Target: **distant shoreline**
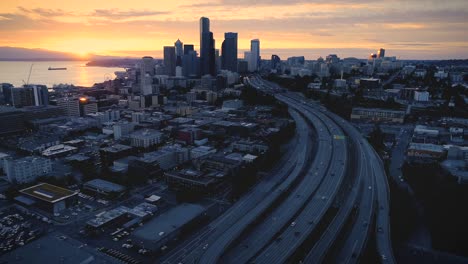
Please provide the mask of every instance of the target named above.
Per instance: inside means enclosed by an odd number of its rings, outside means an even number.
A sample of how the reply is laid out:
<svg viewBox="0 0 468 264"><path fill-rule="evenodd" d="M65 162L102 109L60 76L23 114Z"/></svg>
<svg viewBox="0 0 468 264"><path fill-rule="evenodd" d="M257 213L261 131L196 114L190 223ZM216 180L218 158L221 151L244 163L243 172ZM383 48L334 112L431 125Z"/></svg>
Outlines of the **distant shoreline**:
<svg viewBox="0 0 468 264"><path fill-rule="evenodd" d="M38 61L36 62L51 61L90 61L89 59L85 59L67 58L39 58L21 59L4 58L0 58L0 61L14 61L29 62L33 62Z"/></svg>

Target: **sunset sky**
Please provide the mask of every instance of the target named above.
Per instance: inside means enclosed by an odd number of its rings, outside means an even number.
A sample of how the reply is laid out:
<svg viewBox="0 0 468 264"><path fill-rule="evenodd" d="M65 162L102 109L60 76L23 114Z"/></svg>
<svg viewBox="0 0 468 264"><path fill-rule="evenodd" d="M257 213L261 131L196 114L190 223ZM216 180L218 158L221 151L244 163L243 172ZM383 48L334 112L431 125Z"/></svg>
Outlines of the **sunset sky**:
<svg viewBox="0 0 468 264"><path fill-rule="evenodd" d="M468 58L468 0L408 0L404 1L396 0L313 0L309 1L295 0L203 0L195 1L119 0L108 1L92 0L2 0L0 4L0 46L38 48L75 53L81 56L90 53L103 55L136 56L150 55L160 58L163 45L172 45L179 37L185 44L199 44L199 32L198 19L202 16L209 16L216 43L216 48L220 48L225 32L239 32L239 52L249 48L249 39L260 38L262 58L267 58L272 54L277 54L284 58L295 55L305 55L308 60L336 52L341 57L353 56L362 58L382 47L386 49L388 55L408 59L423 59Z"/></svg>

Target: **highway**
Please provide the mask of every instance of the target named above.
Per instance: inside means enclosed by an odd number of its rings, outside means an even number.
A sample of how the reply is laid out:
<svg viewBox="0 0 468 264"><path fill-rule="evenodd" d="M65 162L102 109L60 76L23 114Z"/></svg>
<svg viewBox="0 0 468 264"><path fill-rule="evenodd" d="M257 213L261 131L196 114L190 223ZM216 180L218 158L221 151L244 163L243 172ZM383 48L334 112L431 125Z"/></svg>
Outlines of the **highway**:
<svg viewBox="0 0 468 264"><path fill-rule="evenodd" d="M296 208L292 207L298 214L294 220L295 224L287 226L278 237L274 243L270 243L254 260L255 263L273 263L271 262L284 263L293 255L297 249L317 226L324 215L331 206L343 179L346 170L347 160L347 147L345 139L338 139L334 136L342 136L343 132L338 126L324 115L318 112L310 111L301 105L302 109L310 119L313 114L328 126L328 133L323 132L320 142L324 142L332 152L332 159L326 159L327 166L325 171L320 171L323 175L324 179L315 195L310 199L304 208ZM299 106L294 102L280 96L276 97L292 106ZM319 153L322 157L322 153Z"/></svg>
<svg viewBox="0 0 468 264"><path fill-rule="evenodd" d="M364 165L366 168L362 181L364 186L360 194L361 199L357 205L358 211L357 215L353 220L353 225L351 230L340 230L345 223L338 218L332 222L316 244L315 253L312 249L304 260L305 263L316 263L318 259L323 259L328 249L330 248L333 241L342 248L338 251L340 255L334 257L334 262L343 263L348 263L357 262L367 243L370 236L375 234L378 254L382 263L395 263L391 246L390 233L389 204L389 192L388 185L383 164L377 154L370 145L359 133L355 128L342 118L323 109L323 107L319 107L307 104L310 108L314 108L316 112L321 112L325 114L342 127L345 132L359 147L361 154L360 164ZM269 86L270 90L278 89L277 85L263 81L256 86L264 89ZM286 93L295 99L295 104L304 103L304 98L296 94ZM344 216L352 209L348 206L352 203L348 201L342 208ZM335 241L337 237L343 237L343 233L347 242ZM355 195L350 195L351 201ZM370 229L375 226L375 230Z"/></svg>
<svg viewBox="0 0 468 264"><path fill-rule="evenodd" d="M391 246L389 208L389 189L383 164L378 155L355 127L340 117L330 112L323 107L306 99L297 93L288 92L274 84L255 76L246 78L247 83L257 89L274 96L289 107L290 113L296 123L296 144L288 157L282 158L280 165L270 176L263 179L229 209L190 239L184 242L163 259L162 263L305 263L358 263L369 247L369 241L375 241L378 261L382 263L395 263Z"/></svg>
<svg viewBox="0 0 468 264"><path fill-rule="evenodd" d="M273 192L280 188L284 188L296 178L306 165L306 157L315 156L311 153L314 145L311 139L309 126L296 111L291 111L291 115L295 119L298 142L289 156L288 159L280 163L283 166L278 166L280 169L270 177L263 179L246 194L239 199L233 206L207 226L199 235L190 241L186 242L183 247L179 248L171 253L162 263L168 263L191 262L196 261L205 250L207 246L211 245L216 240L232 226L244 216L252 214L254 209L260 205L262 201L273 199L266 199L267 196L278 195L279 192ZM257 214L261 209L256 209Z"/></svg>
<svg viewBox="0 0 468 264"><path fill-rule="evenodd" d="M342 174L329 169L331 164L344 162L345 158L346 152L339 149L344 149L343 140L338 141L336 145L330 144L333 142L332 135L342 133L339 128L328 122L324 122L310 113L307 112L303 115L317 126L324 136L319 138L319 144L316 158L313 163L311 168L301 184L293 191L289 195L287 199L270 213L268 217L252 231L250 233L248 237L238 244L238 246L222 259L222 262L231 263L245 263L251 258L265 245L274 239L279 242L279 238L275 236L280 229L293 223L299 226L293 230L299 230L303 216L297 216L297 212L302 211L307 211L311 203L316 203L325 204L323 200L332 201L327 193L318 188L329 181L334 179L327 174L336 174L338 180ZM323 133L322 125L328 133ZM308 222L312 220L307 215L308 220L303 222ZM297 234L292 237L298 238Z"/></svg>

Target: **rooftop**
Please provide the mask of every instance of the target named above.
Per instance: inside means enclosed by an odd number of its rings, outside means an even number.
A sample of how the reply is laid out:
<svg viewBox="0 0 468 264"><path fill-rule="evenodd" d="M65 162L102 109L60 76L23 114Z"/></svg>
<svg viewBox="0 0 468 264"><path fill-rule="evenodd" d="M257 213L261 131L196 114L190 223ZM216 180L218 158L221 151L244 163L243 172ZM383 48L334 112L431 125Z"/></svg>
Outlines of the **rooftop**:
<svg viewBox="0 0 468 264"><path fill-rule="evenodd" d="M58 154L76 150L77 148L75 147L62 144L61 144L50 147L42 152L42 155L46 156L50 156Z"/></svg>
<svg viewBox="0 0 468 264"><path fill-rule="evenodd" d="M192 220L200 215L205 212L205 208L201 205L195 204L184 203L172 209L149 221L141 227L136 229L133 234L136 238L150 242L156 243L161 239L174 231L188 223Z"/></svg>
<svg viewBox="0 0 468 264"><path fill-rule="evenodd" d="M88 263L105 263L111 260L101 255L97 256L93 254L90 248L84 248L80 249L81 243L70 238L63 240L59 238L63 235L60 233L54 232L39 238L25 245L3 255L1 259L3 263L67 263L71 264Z"/></svg>
<svg viewBox="0 0 468 264"><path fill-rule="evenodd" d="M444 152L445 150L444 146L432 144L418 143L410 143L410 145L408 148L408 150L420 150L425 151L440 152Z"/></svg>
<svg viewBox="0 0 468 264"><path fill-rule="evenodd" d="M47 202L54 203L73 196L77 194L77 192L71 191L67 189L45 183L41 183L39 184L19 191L27 195Z"/></svg>
<svg viewBox="0 0 468 264"><path fill-rule="evenodd" d="M111 182L100 179L94 179L85 183L85 186L87 186L98 189L103 190L107 192L121 192L125 190L125 187Z"/></svg>
<svg viewBox="0 0 468 264"><path fill-rule="evenodd" d="M117 144L107 147L101 148L102 151L111 152L118 152L126 150L132 149L132 147L126 145Z"/></svg>

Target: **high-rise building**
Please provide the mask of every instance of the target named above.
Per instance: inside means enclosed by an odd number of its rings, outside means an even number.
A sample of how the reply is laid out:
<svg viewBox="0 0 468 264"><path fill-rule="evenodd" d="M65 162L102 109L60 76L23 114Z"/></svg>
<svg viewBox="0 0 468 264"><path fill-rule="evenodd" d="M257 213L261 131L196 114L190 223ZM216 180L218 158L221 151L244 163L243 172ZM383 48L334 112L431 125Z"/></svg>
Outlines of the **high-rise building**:
<svg viewBox="0 0 468 264"><path fill-rule="evenodd" d="M146 56L142 58L142 59L140 67L141 74L143 75L147 73L151 75L152 76L154 75L155 67L155 62L153 58L149 56Z"/></svg>
<svg viewBox="0 0 468 264"><path fill-rule="evenodd" d="M12 107L0 106L0 136L22 132L25 128L25 113L19 109Z"/></svg>
<svg viewBox="0 0 468 264"><path fill-rule="evenodd" d="M176 62L176 66L182 66L182 57L184 53L183 48L183 43L182 43L179 38L174 44L175 48Z"/></svg>
<svg viewBox="0 0 468 264"><path fill-rule="evenodd" d="M380 58L384 58L385 56L385 49L381 48L381 50L380 48L377 54L377 57Z"/></svg>
<svg viewBox="0 0 468 264"><path fill-rule="evenodd" d="M271 58L271 68L273 69L277 69L278 66L280 66L281 60L279 56L277 55L272 55Z"/></svg>
<svg viewBox="0 0 468 264"><path fill-rule="evenodd" d="M192 44L185 44L184 47L184 55L188 54L190 51L194 51L194 45Z"/></svg>
<svg viewBox="0 0 468 264"><path fill-rule="evenodd" d="M197 52L193 50L188 50L188 52L183 56L182 69L182 74L187 77L195 77L199 75L199 59L197 56Z"/></svg>
<svg viewBox="0 0 468 264"><path fill-rule="evenodd" d="M209 74L213 76L215 75L216 68L215 59L215 42L213 38L213 34L210 30L210 20L203 16L200 20L200 65L201 75Z"/></svg>
<svg viewBox="0 0 468 264"><path fill-rule="evenodd" d="M32 88L29 88L24 87L20 88L12 88L11 91L11 97L12 105L18 108L20 108L26 106L30 106L35 105L34 96L34 92Z"/></svg>
<svg viewBox="0 0 468 264"><path fill-rule="evenodd" d="M78 98L74 97L64 97L62 98L58 98L56 102L57 106L61 108L67 117L68 116L72 116L79 117L80 115L80 109L79 102Z"/></svg>
<svg viewBox="0 0 468 264"><path fill-rule="evenodd" d="M35 106L48 105L49 103L49 99L48 90L46 86L44 85L34 85L28 84L30 85L24 85L24 88L27 89L32 89L33 94L34 98L34 104Z"/></svg>
<svg viewBox="0 0 468 264"><path fill-rule="evenodd" d="M260 43L259 39L255 39L251 40L251 46L249 60L249 71L253 72L258 71L260 62Z"/></svg>
<svg viewBox="0 0 468 264"><path fill-rule="evenodd" d="M20 159L14 160L10 158L5 160L5 167L4 169L7 175L8 181L15 183L28 183L34 181L38 177L46 175L52 171L52 164L51 160L41 157L29 156Z"/></svg>
<svg viewBox="0 0 468 264"><path fill-rule="evenodd" d="M164 64L166 68L167 72L168 75L173 76L175 75L176 61L176 48L172 46L165 46L164 49Z"/></svg>
<svg viewBox="0 0 468 264"><path fill-rule="evenodd" d="M152 92L152 77L154 76L155 72L155 63L153 58L149 56L144 56L142 60L140 68L140 94L144 95L151 94Z"/></svg>
<svg viewBox="0 0 468 264"><path fill-rule="evenodd" d="M225 34L225 39L222 44L222 55L221 59L222 69L229 70L235 72L237 72L237 60L238 44L237 46L238 40L238 33L228 32L226 33Z"/></svg>
<svg viewBox="0 0 468 264"><path fill-rule="evenodd" d="M93 114L97 112L98 112L98 107L95 98L91 97L80 97L79 100L80 116L85 116L89 114Z"/></svg>

